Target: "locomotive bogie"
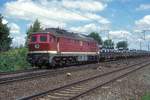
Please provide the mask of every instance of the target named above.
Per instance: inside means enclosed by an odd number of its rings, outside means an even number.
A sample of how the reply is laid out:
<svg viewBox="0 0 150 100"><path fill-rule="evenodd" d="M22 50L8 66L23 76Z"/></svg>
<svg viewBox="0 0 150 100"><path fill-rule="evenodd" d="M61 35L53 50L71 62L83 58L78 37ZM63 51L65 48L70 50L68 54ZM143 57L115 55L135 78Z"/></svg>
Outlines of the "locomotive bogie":
<svg viewBox="0 0 150 100"><path fill-rule="evenodd" d="M64 65L68 65L73 64L87 62L93 62L97 61L98 58L97 55L88 55L74 54L75 55L69 54L57 54L41 53L29 53L28 56L28 61L33 65L41 65L45 66L48 65L48 67L55 67Z"/></svg>

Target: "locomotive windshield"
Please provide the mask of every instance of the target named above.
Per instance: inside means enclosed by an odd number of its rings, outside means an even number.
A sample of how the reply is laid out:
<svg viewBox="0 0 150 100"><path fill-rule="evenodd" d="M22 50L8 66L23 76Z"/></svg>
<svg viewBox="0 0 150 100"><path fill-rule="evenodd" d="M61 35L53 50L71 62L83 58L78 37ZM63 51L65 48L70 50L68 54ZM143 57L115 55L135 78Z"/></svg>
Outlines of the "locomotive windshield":
<svg viewBox="0 0 150 100"><path fill-rule="evenodd" d="M42 42L46 42L47 41L47 37L45 36L40 36L40 41Z"/></svg>
<svg viewBox="0 0 150 100"><path fill-rule="evenodd" d="M37 39L36 36L32 36L31 38L31 42L36 42Z"/></svg>

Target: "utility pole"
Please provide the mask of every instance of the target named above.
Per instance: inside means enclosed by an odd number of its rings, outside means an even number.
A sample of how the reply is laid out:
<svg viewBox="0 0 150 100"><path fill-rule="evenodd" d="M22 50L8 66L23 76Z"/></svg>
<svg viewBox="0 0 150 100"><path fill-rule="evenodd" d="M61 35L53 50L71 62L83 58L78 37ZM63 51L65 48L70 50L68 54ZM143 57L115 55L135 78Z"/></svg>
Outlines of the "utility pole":
<svg viewBox="0 0 150 100"><path fill-rule="evenodd" d="M149 40L148 42L148 52L149 50Z"/></svg>
<svg viewBox="0 0 150 100"><path fill-rule="evenodd" d="M143 35L143 39L144 41L143 42L145 50L146 48L146 43L145 34L146 30L142 30Z"/></svg>
<svg viewBox="0 0 150 100"><path fill-rule="evenodd" d="M142 40L144 40L143 44L145 41L145 32L147 31L143 30L140 32L142 36L140 38L140 42L139 40L140 44L140 50L142 50Z"/></svg>
<svg viewBox="0 0 150 100"><path fill-rule="evenodd" d="M141 39L140 41L140 50L142 50Z"/></svg>
<svg viewBox="0 0 150 100"><path fill-rule="evenodd" d="M143 36L143 40L145 40L145 34L146 30L142 30Z"/></svg>
<svg viewBox="0 0 150 100"><path fill-rule="evenodd" d="M110 37L109 30L108 29L104 29L100 31L105 34L106 36L107 34L107 38L109 41ZM107 47L106 46L106 48L107 48Z"/></svg>
<svg viewBox="0 0 150 100"><path fill-rule="evenodd" d="M107 34L107 39L111 39L110 38L109 30L107 29L103 29L105 30L101 30L101 32Z"/></svg>
<svg viewBox="0 0 150 100"><path fill-rule="evenodd" d="M108 31L108 41L110 39L110 35L109 30L106 30L107 33Z"/></svg>
<svg viewBox="0 0 150 100"><path fill-rule="evenodd" d="M149 31L150 31L150 30L142 30L143 35L143 39L145 42L146 47L147 46L148 52L149 50L149 41L147 41L148 44L146 45L146 39L145 35L146 37L146 32Z"/></svg>
<svg viewBox="0 0 150 100"><path fill-rule="evenodd" d="M125 33L120 32L123 34L123 40L127 42L127 35L126 37Z"/></svg>
<svg viewBox="0 0 150 100"><path fill-rule="evenodd" d="M110 37L109 30L105 30L108 35L107 37L109 42L109 39L110 41ZM109 43L108 44L108 48L110 49L111 48Z"/></svg>

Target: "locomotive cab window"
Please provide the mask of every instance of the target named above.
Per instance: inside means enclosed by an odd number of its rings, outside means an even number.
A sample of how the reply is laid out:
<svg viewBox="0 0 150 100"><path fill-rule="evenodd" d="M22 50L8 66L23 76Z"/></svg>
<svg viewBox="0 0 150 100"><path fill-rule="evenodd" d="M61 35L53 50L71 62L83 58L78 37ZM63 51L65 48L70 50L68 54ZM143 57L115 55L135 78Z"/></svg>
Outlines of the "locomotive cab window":
<svg viewBox="0 0 150 100"><path fill-rule="evenodd" d="M45 36L40 36L40 41L42 42L46 42L47 41L47 37Z"/></svg>
<svg viewBox="0 0 150 100"><path fill-rule="evenodd" d="M49 40L50 42L54 42L55 41L55 37L53 36L49 36Z"/></svg>
<svg viewBox="0 0 150 100"><path fill-rule="evenodd" d="M53 39L50 35L49 40L51 42L53 42Z"/></svg>
<svg viewBox="0 0 150 100"><path fill-rule="evenodd" d="M32 36L31 38L31 42L36 42L37 39L36 36Z"/></svg>

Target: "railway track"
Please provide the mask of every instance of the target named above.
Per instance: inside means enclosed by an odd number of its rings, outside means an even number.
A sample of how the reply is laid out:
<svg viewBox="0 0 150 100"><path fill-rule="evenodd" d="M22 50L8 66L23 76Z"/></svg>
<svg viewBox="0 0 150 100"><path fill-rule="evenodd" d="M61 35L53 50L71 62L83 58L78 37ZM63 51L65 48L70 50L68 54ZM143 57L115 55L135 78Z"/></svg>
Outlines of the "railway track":
<svg viewBox="0 0 150 100"><path fill-rule="evenodd" d="M83 69L88 68L86 64L85 67L84 66L83 68L84 65L79 65L77 66L82 66L83 67L76 67L74 69L74 66L70 66L67 68L68 67L60 69L44 70L37 69L37 68L25 70L21 70L13 72L4 72L0 73L0 84L6 84L12 82L19 81L23 80L30 79L38 77L44 77L48 75L54 75L58 73L61 74L65 73L69 71L69 72L72 71L82 70ZM118 60L113 60L109 61L109 63L111 62L115 63L113 62L118 62ZM106 62L102 62L104 63L108 63L108 61L104 61ZM90 64L89 65L93 65L91 64ZM94 66L93 68L95 68ZM67 69L69 70L66 70Z"/></svg>
<svg viewBox="0 0 150 100"><path fill-rule="evenodd" d="M20 70L7 72L0 72L0 77L6 75L10 75L23 73L28 72L37 71L41 69L36 68L32 68L30 69ZM110 60L108 61L104 61L107 62L116 62L118 60ZM67 67L68 67L68 66L67 65Z"/></svg>
<svg viewBox="0 0 150 100"><path fill-rule="evenodd" d="M0 84L7 84L13 82L25 80L30 79L41 77L45 77L49 75L57 75L58 73L61 74L73 71L83 70L89 68L96 68L96 65L95 67L91 67L82 65L82 67L76 67L74 66L66 68L55 69L49 70L33 70L29 71L31 70L25 71L11 73L5 74L4 73L3 78L1 75L0 80ZM10 76L14 74L15 74L17 75L12 76ZM8 75L8 77L4 77L6 76ZM18 75L16 74L20 74L21 75Z"/></svg>
<svg viewBox="0 0 150 100"><path fill-rule="evenodd" d="M36 94L29 96L21 98L20 99L20 100L37 99L43 99L56 100L54 99L61 100L72 100L77 98L81 96L82 95L86 94L88 92L92 91L92 90L105 85L116 80L125 76L131 73L144 67L148 65L150 65L150 63L149 61L146 61L138 63L128 66L128 67L121 68L107 73L101 74L87 78L74 82L69 84L52 89L51 89L47 91Z"/></svg>
<svg viewBox="0 0 150 100"><path fill-rule="evenodd" d="M40 69L37 68L28 68L30 69L20 70L7 72L0 72L0 77L5 75L9 75L22 73L36 71ZM117 62L119 60L110 59L112 60L108 60L102 62ZM128 60L129 60L133 58L129 58ZM73 64L72 66L74 66ZM123 59L122 58L122 60L123 60ZM67 65L67 67L68 67L68 66Z"/></svg>
<svg viewBox="0 0 150 100"><path fill-rule="evenodd" d="M30 68L32 69L20 70L7 72L0 72L0 76L9 75L21 73L28 72L30 72L35 71L40 69L37 68Z"/></svg>
<svg viewBox="0 0 150 100"><path fill-rule="evenodd" d="M10 75L23 73L28 72L37 71L41 69L35 68L28 68L30 69L20 70L7 72L0 72L0 77L6 75ZM119 61L122 61L127 62L127 60L126 61L123 59L119 60L113 59L109 59L111 60L107 60L100 63L115 63ZM127 59L129 60L132 60L132 58ZM75 65L70 65L73 66L77 66ZM71 66L67 66L65 67L69 67ZM81 65L82 65L82 64L81 63Z"/></svg>
<svg viewBox="0 0 150 100"><path fill-rule="evenodd" d="M18 71L14 72L10 72L6 73L8 72L1 73L2 75L0 77L0 84L6 84L12 82L20 81L28 79L31 79L39 77L45 77L49 75L56 75L57 73L62 74L67 72L81 70L89 67L85 65L86 66L82 65L82 67L72 67L66 68L68 67L60 69L46 70L33 69L23 70ZM109 61L103 62L106 63L110 63L110 62L115 63L119 61L123 61L121 60L113 60L111 61L107 62ZM93 67L93 68L97 68L95 67L97 66Z"/></svg>
<svg viewBox="0 0 150 100"><path fill-rule="evenodd" d="M4 75L0 77L0 84L4 84L17 81L31 78L38 77L40 72L40 74L43 74L48 72L48 70L40 70L36 69L38 70L30 70L20 71L22 72L18 71L20 72L9 73ZM33 76L35 77L30 77Z"/></svg>

